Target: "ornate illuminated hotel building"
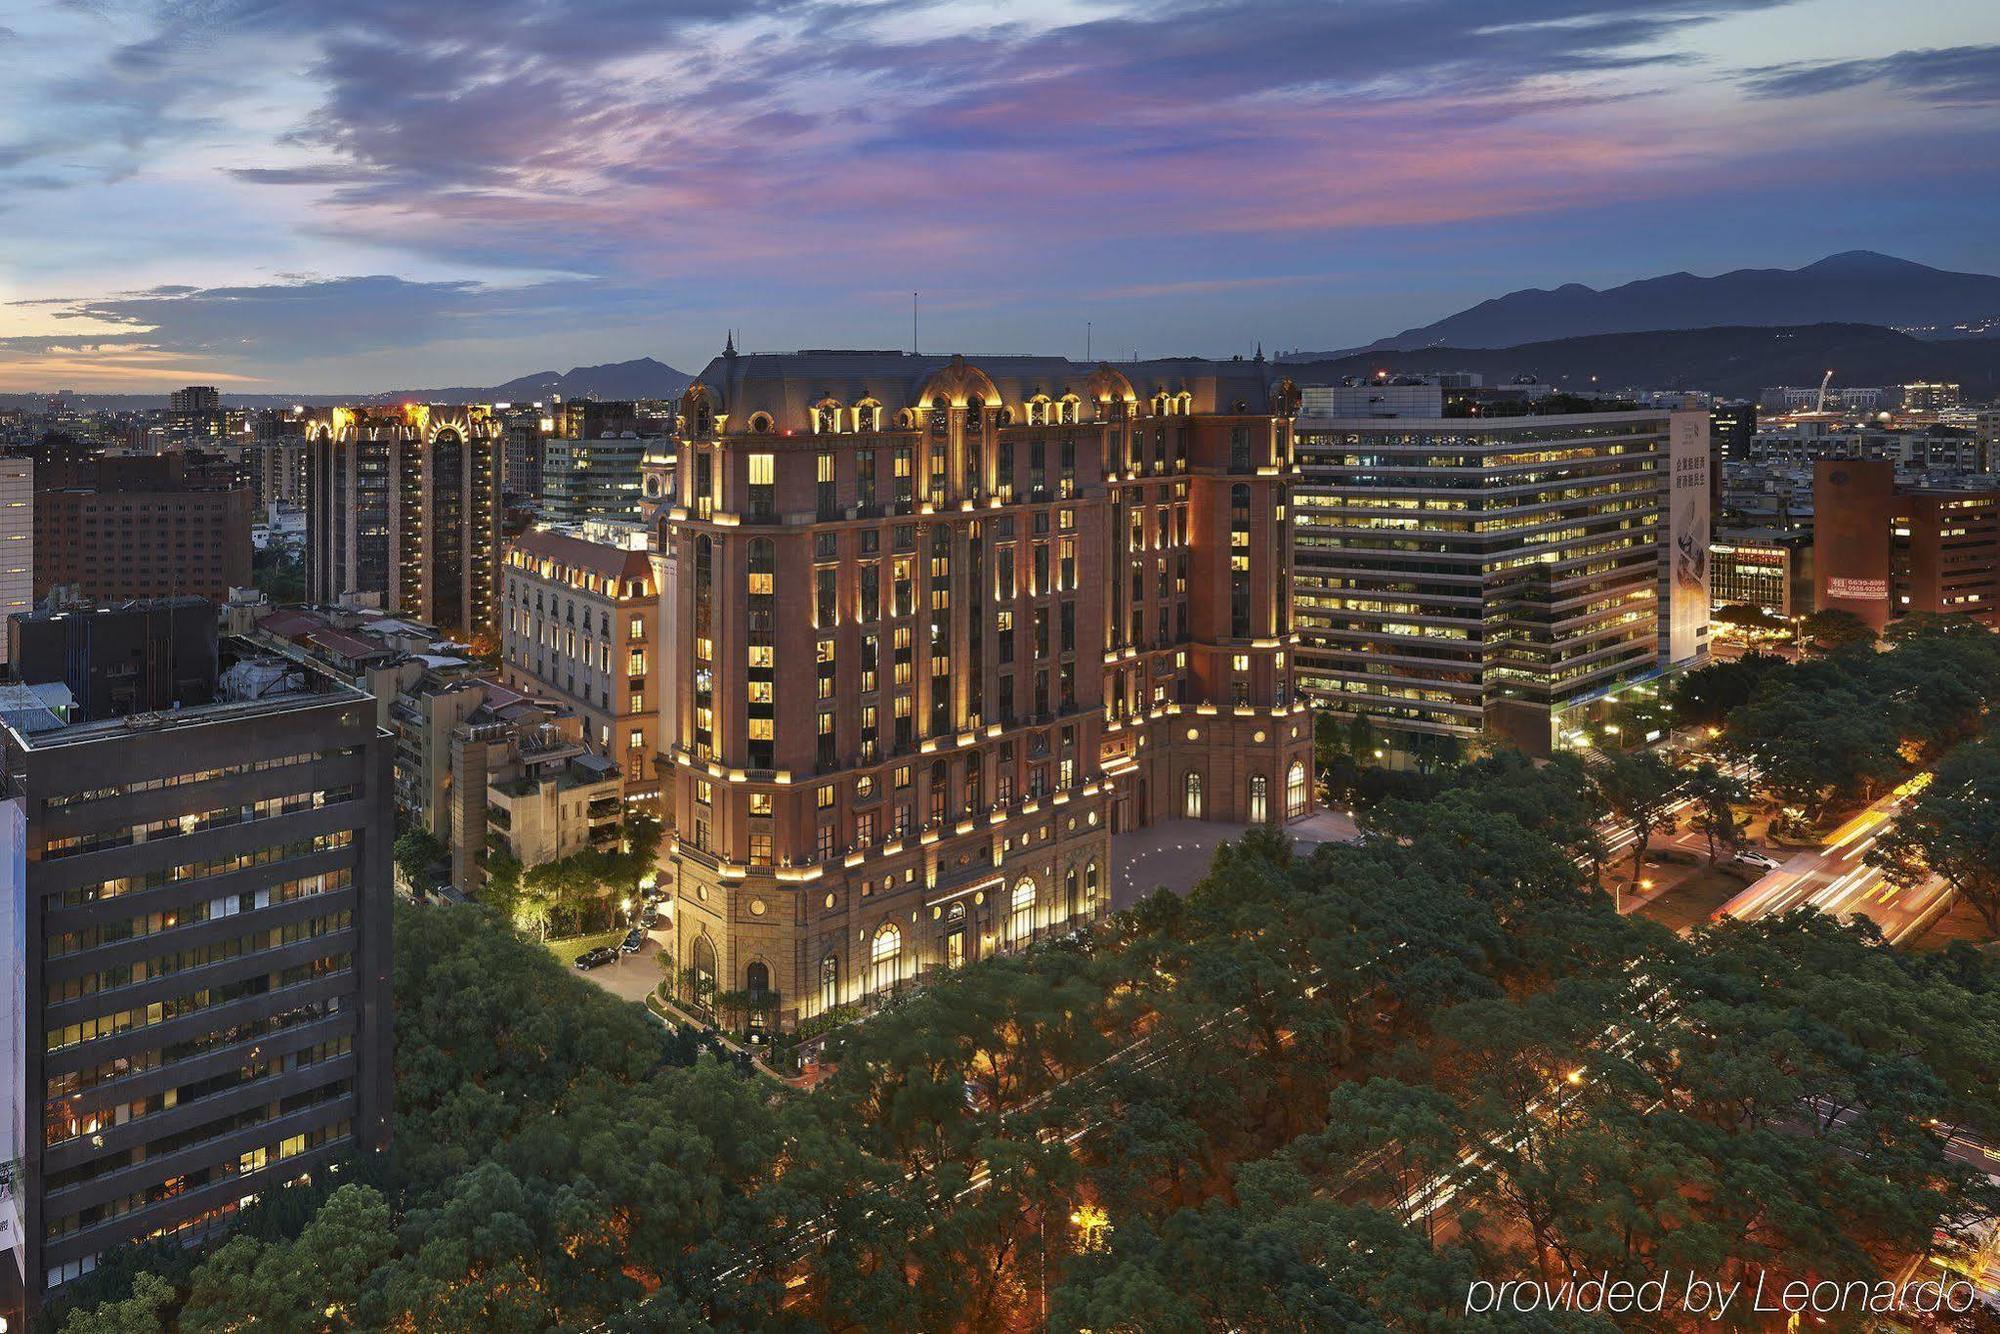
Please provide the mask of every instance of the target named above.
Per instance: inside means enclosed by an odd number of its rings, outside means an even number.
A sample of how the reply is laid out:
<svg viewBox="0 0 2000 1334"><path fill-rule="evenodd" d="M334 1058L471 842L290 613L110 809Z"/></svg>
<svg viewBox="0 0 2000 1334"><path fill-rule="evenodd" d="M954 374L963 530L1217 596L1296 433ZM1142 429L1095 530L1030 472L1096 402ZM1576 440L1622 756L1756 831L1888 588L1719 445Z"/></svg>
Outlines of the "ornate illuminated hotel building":
<svg viewBox="0 0 2000 1334"><path fill-rule="evenodd" d="M472 641L493 637L499 546L497 486L501 427L484 408L413 405L381 408L331 408L307 425L308 595L315 603L333 603L348 595L378 596L384 609L405 613Z"/></svg>
<svg viewBox="0 0 2000 1334"><path fill-rule="evenodd" d="M1277 823L1310 810L1310 720L1291 690L1288 520L1292 392L1261 360L1088 366L1054 358L933 358L883 351L739 356L730 348L687 389L660 543L674 570L663 620L679 667L662 715L678 974L691 1001L719 991L764 995L784 1023L884 994L930 970L1019 946L1106 910L1111 832L1183 817Z"/></svg>

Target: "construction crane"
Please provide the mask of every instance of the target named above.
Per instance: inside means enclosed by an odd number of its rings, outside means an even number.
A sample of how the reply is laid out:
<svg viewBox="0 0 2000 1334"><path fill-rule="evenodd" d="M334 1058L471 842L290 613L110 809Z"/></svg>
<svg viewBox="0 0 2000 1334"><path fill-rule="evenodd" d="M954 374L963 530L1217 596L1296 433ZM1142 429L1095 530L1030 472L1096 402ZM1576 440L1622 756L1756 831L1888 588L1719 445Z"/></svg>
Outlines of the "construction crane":
<svg viewBox="0 0 2000 1334"><path fill-rule="evenodd" d="M1826 413L1827 396L1830 383L1834 373L1832 369L1827 369L1824 375L1818 393L1815 411L1816 415Z"/></svg>

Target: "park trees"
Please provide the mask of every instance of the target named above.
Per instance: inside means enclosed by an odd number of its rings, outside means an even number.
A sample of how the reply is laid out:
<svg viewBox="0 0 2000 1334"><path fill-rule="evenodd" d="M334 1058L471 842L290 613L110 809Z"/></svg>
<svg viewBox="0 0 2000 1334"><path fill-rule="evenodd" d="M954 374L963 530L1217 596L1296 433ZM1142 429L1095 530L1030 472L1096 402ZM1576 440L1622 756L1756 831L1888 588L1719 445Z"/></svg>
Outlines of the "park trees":
<svg viewBox="0 0 2000 1334"><path fill-rule="evenodd" d="M1713 762L1704 760L1687 771L1684 779L1686 790L1693 803L1693 824L1706 837L1710 865L1717 860L1719 850L1740 846L1746 821L1738 812L1738 808L1748 803L1752 794L1747 782L1723 770Z"/></svg>
<svg viewBox="0 0 2000 1334"><path fill-rule="evenodd" d="M1680 774L1654 751L1638 751L1607 754L1592 766L1591 773L1605 806L1618 818L1630 824L1634 830L1633 873L1635 880L1641 873L1652 835L1671 819L1669 811L1680 786Z"/></svg>

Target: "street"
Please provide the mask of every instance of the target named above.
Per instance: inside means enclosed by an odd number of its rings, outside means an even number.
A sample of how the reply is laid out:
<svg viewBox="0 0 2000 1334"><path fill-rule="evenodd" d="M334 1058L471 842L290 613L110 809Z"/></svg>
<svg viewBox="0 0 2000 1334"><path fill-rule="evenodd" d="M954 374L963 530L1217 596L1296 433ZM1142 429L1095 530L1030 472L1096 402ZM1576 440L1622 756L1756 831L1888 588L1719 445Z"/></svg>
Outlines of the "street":
<svg viewBox="0 0 2000 1334"><path fill-rule="evenodd" d="M1844 920L1863 915L1873 920L1888 940L1895 944L1916 937L1950 906L1951 889L1936 876L1908 889L1888 881L1882 870L1866 863L1865 856L1907 799L1928 785L1930 774L1918 775L1852 817L1818 850L1803 851L1750 885L1724 905L1721 912L1743 920L1753 920L1808 905Z"/></svg>

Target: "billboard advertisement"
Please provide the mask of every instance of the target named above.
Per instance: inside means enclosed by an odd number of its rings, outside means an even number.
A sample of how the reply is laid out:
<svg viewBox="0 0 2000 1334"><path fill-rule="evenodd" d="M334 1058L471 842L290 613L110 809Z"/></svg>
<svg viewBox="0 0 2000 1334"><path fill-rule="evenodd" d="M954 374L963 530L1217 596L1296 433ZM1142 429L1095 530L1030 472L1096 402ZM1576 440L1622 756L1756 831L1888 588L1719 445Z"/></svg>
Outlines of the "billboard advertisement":
<svg viewBox="0 0 2000 1334"><path fill-rule="evenodd" d="M1710 546L1710 421L1706 411L1680 411L1670 416L1667 504L1668 541L1664 597L1668 614L1667 659L1670 664L1688 663L1706 650L1709 624L1711 567Z"/></svg>

